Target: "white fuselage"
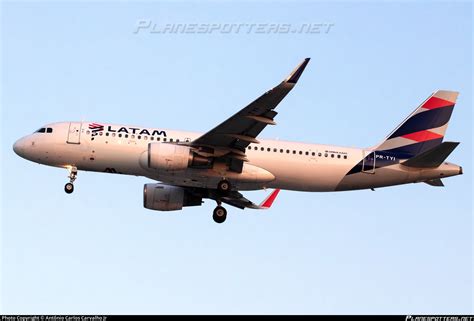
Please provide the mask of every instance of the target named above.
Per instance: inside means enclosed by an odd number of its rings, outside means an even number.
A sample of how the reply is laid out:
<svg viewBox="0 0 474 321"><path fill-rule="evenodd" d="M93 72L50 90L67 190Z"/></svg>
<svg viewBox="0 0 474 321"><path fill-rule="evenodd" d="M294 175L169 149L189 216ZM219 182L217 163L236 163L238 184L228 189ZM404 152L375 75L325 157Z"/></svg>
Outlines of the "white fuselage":
<svg viewBox="0 0 474 321"><path fill-rule="evenodd" d="M250 144L245 153L248 159L241 174L229 171L224 164L217 163L210 169L189 169L173 172L160 172L146 166L146 157L149 143L178 144L192 141L200 136L200 133L109 124L104 124L94 129L88 128L89 122L61 122L45 126L52 129L50 133L34 133L24 137L15 143L14 148L15 152L24 158L42 164L65 168L73 166L79 170L115 173L148 177L168 184L193 187L214 188L219 180L227 177L238 190L253 190L265 188L273 188L302 191L331 191L373 188L422 181L461 174L461 167L447 162L436 168L424 169L412 169L398 163L378 168L374 165L378 162L368 164L358 173L346 175L372 150L325 145L261 139L259 144Z"/></svg>

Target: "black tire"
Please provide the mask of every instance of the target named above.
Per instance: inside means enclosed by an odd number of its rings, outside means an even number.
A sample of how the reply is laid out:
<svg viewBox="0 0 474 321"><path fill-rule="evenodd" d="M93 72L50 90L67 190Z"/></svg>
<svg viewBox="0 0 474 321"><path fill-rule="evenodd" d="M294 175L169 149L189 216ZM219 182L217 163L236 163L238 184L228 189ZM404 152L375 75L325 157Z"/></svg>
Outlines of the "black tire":
<svg viewBox="0 0 474 321"><path fill-rule="evenodd" d="M213 220L217 223L222 223L226 220L227 214L227 212L225 208L221 206L218 206L214 209L213 214Z"/></svg>
<svg viewBox="0 0 474 321"><path fill-rule="evenodd" d="M71 183L67 183L64 188L64 189L67 194L71 194L74 190L74 185Z"/></svg>
<svg viewBox="0 0 474 321"><path fill-rule="evenodd" d="M218 191L222 193L223 194L227 194L229 193L231 189L231 185L229 181L225 180L221 180L218 184L217 187Z"/></svg>

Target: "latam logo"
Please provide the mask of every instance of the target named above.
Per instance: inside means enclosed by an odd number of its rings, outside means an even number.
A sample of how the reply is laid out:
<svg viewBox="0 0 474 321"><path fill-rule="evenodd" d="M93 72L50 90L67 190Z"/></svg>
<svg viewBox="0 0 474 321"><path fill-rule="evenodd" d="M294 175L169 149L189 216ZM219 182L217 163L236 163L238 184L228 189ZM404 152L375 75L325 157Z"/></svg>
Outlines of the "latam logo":
<svg viewBox="0 0 474 321"><path fill-rule="evenodd" d="M95 123L90 123L88 127L92 132L92 136L96 136L98 133L99 132L104 130L104 125L99 124Z"/></svg>
<svg viewBox="0 0 474 321"><path fill-rule="evenodd" d="M107 126L106 130L107 132L116 133L132 134L152 136L162 136L167 137L166 131L153 129L148 129L129 127L121 127ZM87 126L92 132L92 136L96 136L99 132L104 131L105 126L101 124L95 123L91 123Z"/></svg>

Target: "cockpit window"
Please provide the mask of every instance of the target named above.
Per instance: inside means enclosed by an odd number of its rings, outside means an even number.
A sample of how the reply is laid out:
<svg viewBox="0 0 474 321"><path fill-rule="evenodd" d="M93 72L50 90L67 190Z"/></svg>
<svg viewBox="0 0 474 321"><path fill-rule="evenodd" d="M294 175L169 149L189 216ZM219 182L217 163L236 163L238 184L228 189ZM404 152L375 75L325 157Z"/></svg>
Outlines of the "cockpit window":
<svg viewBox="0 0 474 321"><path fill-rule="evenodd" d="M34 132L37 133L46 133L51 134L53 131L54 130L50 127L46 128L42 127L44 128L41 128Z"/></svg>
<svg viewBox="0 0 474 321"><path fill-rule="evenodd" d="M37 130L36 133L52 133L53 131L53 129L51 128L41 128Z"/></svg>

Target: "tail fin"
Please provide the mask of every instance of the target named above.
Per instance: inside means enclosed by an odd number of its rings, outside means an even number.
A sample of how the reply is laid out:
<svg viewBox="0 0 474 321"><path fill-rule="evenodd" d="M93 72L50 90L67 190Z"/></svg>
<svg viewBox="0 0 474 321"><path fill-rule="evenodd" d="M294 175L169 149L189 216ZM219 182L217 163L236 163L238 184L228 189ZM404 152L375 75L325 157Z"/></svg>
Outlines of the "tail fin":
<svg viewBox="0 0 474 321"><path fill-rule="evenodd" d="M459 92L439 90L434 93L426 100L375 149L377 151L384 151L396 154L398 158L410 158L433 148L442 143L458 94Z"/></svg>

